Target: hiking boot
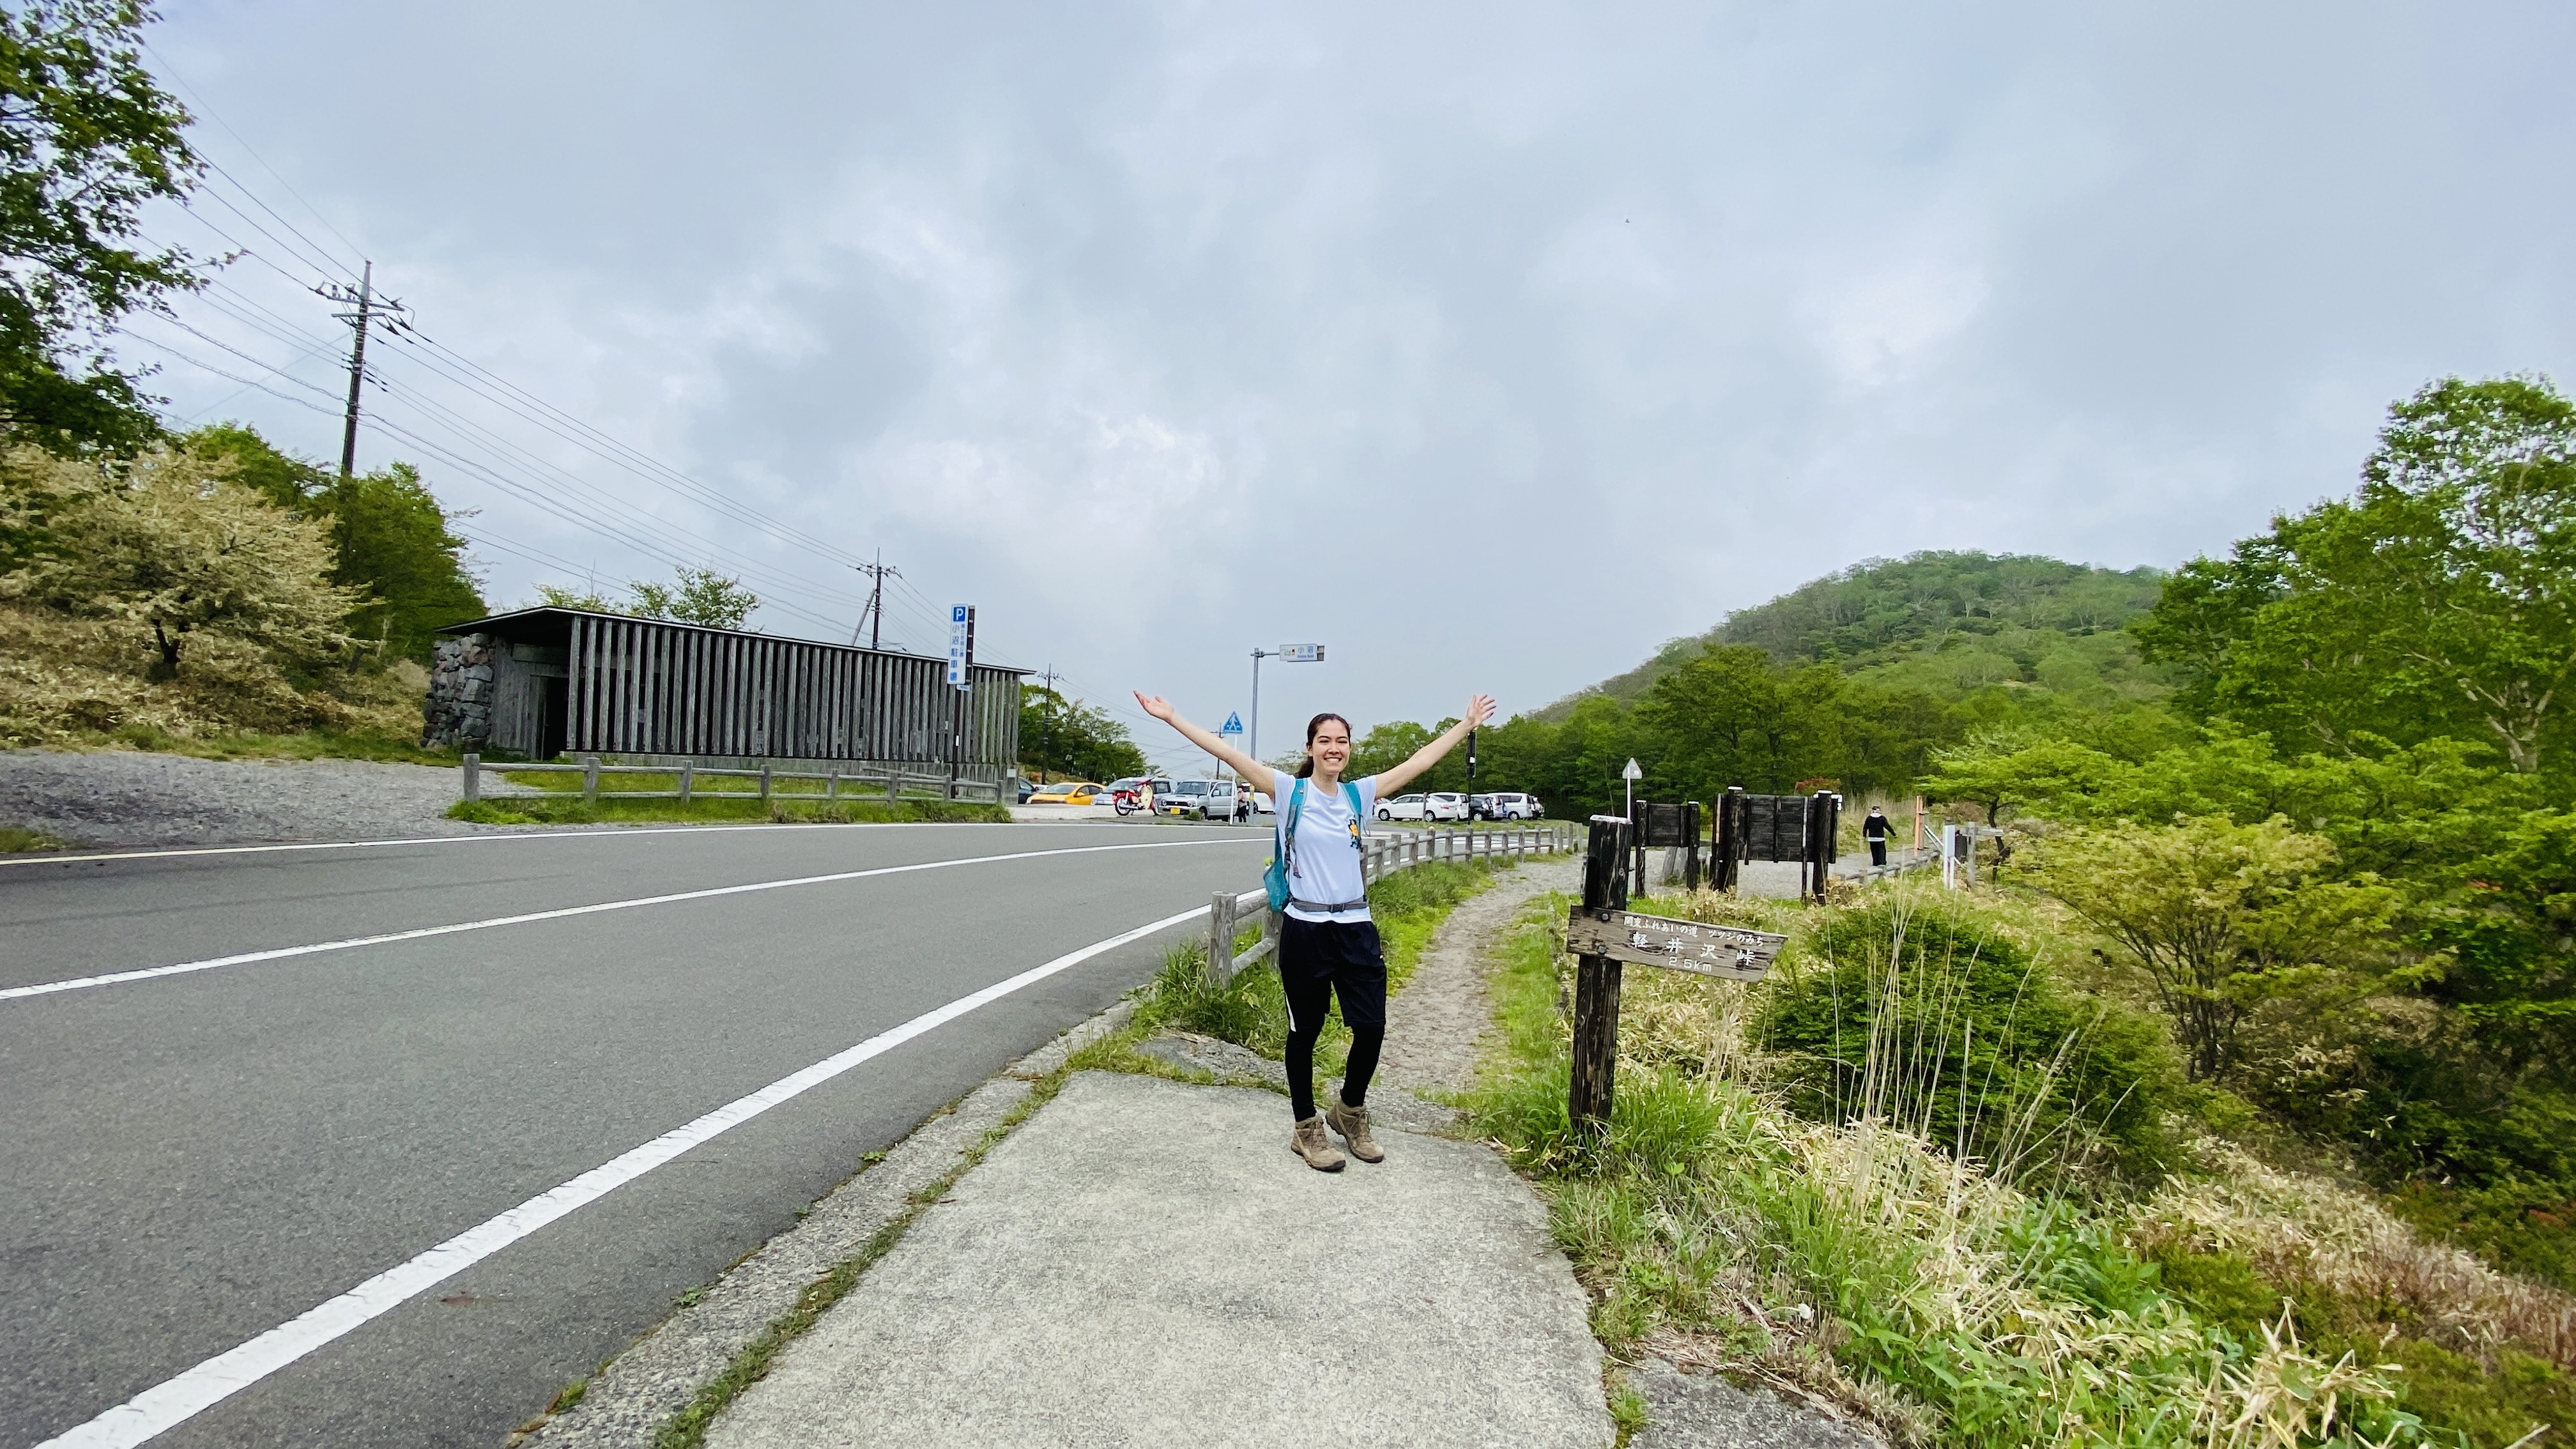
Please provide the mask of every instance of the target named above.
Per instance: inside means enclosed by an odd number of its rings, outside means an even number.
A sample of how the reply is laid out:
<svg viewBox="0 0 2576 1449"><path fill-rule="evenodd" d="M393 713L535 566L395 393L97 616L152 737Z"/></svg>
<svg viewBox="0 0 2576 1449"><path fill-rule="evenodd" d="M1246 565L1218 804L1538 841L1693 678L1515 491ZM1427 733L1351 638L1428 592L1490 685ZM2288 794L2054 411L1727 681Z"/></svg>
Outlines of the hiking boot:
<svg viewBox="0 0 2576 1449"><path fill-rule="evenodd" d="M1319 1114L1298 1122L1292 1135L1291 1150L1305 1160L1310 1167L1320 1171L1337 1172L1343 1169L1345 1160L1341 1152L1333 1147L1326 1133L1324 1118Z"/></svg>
<svg viewBox="0 0 2576 1449"><path fill-rule="evenodd" d="M1343 1137L1351 1155L1364 1162L1375 1163L1383 1160L1385 1153L1373 1139L1367 1110L1363 1107L1352 1107L1344 1104L1337 1093L1333 1104L1326 1112L1325 1119L1329 1126Z"/></svg>

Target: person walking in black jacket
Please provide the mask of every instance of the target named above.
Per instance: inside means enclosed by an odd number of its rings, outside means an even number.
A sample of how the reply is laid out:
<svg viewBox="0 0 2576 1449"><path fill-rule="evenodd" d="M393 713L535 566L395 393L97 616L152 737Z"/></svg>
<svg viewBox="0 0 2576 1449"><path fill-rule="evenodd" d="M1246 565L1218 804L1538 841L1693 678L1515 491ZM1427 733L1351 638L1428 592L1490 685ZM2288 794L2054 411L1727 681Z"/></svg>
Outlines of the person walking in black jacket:
<svg viewBox="0 0 2576 1449"><path fill-rule="evenodd" d="M1870 850L1873 867L1884 867L1887 863L1891 824L1879 806L1872 804L1862 824L1862 832Z"/></svg>

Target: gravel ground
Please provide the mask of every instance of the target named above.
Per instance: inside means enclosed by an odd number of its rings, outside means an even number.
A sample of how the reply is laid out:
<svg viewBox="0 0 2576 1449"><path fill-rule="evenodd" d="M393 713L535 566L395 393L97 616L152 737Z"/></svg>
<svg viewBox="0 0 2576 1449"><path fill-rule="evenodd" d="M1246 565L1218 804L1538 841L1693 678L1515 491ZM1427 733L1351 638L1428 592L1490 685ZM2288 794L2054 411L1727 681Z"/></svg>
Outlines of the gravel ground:
<svg viewBox="0 0 2576 1449"><path fill-rule="evenodd" d="M1551 889L1580 892L1581 856L1537 857L1498 877L1491 888L1460 903L1443 923L1388 1012L1388 1032L1381 1054L1380 1079L1396 1087L1462 1090L1471 1085L1481 1038L1491 1026L1491 1007L1486 985L1487 956L1497 935L1532 897Z"/></svg>
<svg viewBox="0 0 2576 1449"><path fill-rule="evenodd" d="M77 847L164 846L310 840L351 840L475 834L490 829L443 818L459 795L459 774L454 768L356 761L215 761L175 755L111 751L0 750L0 824L39 830Z"/></svg>
<svg viewBox="0 0 2576 1449"><path fill-rule="evenodd" d="M1471 1085L1482 1038L1492 1023L1487 974L1497 936L1531 898L1549 889L1580 893L1581 857L1536 859L1499 878L1491 889L1460 904L1442 925L1404 989L1391 1004L1380 1080L1399 1087L1461 1090ZM1631 1440L1633 1449L1872 1449L1883 1441L1815 1409L1779 1401L1765 1390L1741 1391L1720 1377L1682 1371L1663 1359L1648 1358L1629 1373L1646 1402L1649 1426ZM1797 895L1796 866L1749 862L1745 884L1751 894Z"/></svg>

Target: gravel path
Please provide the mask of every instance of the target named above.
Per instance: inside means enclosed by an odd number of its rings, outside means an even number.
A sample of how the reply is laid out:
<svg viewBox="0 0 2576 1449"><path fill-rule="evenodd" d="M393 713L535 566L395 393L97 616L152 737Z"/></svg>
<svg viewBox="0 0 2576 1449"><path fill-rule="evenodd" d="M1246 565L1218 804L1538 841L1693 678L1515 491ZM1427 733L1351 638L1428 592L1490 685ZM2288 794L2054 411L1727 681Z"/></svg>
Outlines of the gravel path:
<svg viewBox="0 0 2576 1449"><path fill-rule="evenodd" d="M175 755L112 751L0 750L0 823L42 831L74 846L163 846L308 840L343 840L478 834L490 829L443 818L458 797L459 777L455 768L356 761L215 761Z"/></svg>
<svg viewBox="0 0 2576 1449"><path fill-rule="evenodd" d="M1440 928L1389 1013L1388 1033L1381 1054L1380 1079L1400 1088L1464 1089L1472 1083L1480 1039L1490 1027L1491 1007L1486 985L1487 957L1497 935L1532 897L1548 890L1580 890L1581 857L1538 857L1498 877L1492 887L1458 905Z"/></svg>

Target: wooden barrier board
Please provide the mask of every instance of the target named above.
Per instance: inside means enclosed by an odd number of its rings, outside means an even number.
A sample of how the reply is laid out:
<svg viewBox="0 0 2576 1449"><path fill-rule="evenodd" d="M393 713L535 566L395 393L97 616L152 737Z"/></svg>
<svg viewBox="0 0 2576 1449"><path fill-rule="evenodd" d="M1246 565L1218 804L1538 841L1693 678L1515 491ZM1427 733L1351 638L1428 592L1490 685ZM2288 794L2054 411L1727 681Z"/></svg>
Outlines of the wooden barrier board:
<svg viewBox="0 0 2576 1449"><path fill-rule="evenodd" d="M1577 905L1572 912L1567 929L1567 951L1745 981L1761 979L1785 943L1786 936L1743 929L1613 910L1590 910Z"/></svg>

